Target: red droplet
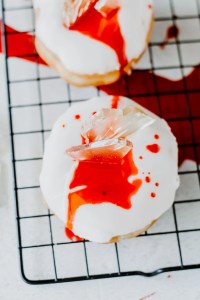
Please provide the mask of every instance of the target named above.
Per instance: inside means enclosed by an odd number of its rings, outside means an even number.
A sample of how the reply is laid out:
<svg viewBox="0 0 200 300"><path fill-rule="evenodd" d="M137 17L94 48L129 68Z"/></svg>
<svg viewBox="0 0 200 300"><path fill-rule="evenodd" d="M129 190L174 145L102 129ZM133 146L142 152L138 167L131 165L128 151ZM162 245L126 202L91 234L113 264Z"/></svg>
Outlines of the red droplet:
<svg viewBox="0 0 200 300"><path fill-rule="evenodd" d="M95 115L96 113L96 111L92 112L92 115Z"/></svg>
<svg viewBox="0 0 200 300"><path fill-rule="evenodd" d="M152 4L150 2L148 5L149 10L150 9L152 9Z"/></svg>
<svg viewBox="0 0 200 300"><path fill-rule="evenodd" d="M146 146L147 150L148 150L153 153L158 153L160 150L160 146L157 144L150 144L152 145L148 145Z"/></svg>
<svg viewBox="0 0 200 300"><path fill-rule="evenodd" d="M158 187L159 185L158 181L157 183L156 181L155 186Z"/></svg>
<svg viewBox="0 0 200 300"><path fill-rule="evenodd" d="M116 109L118 108L119 100L120 100L120 96L113 96L112 99L111 108Z"/></svg>
<svg viewBox="0 0 200 300"><path fill-rule="evenodd" d="M164 49L167 44L169 40L174 39L176 39L178 37L179 33L179 28L174 24L172 24L172 25L168 27L164 41L161 43L160 48L163 49Z"/></svg>
<svg viewBox="0 0 200 300"><path fill-rule="evenodd" d="M145 179L146 182L149 183L151 182L151 178L148 176L146 176Z"/></svg>
<svg viewBox="0 0 200 300"><path fill-rule="evenodd" d="M142 160L143 158L143 156L139 156L139 159Z"/></svg>
<svg viewBox="0 0 200 300"><path fill-rule="evenodd" d="M148 172L148 174L151 174L151 172Z"/></svg>
<svg viewBox="0 0 200 300"><path fill-rule="evenodd" d="M79 119L82 117L78 114L77 114L73 117L78 120Z"/></svg>
<svg viewBox="0 0 200 300"><path fill-rule="evenodd" d="M69 186L71 190L77 187L82 186L86 186L86 188L73 192L69 193L68 198L68 216L67 227L73 232L73 222L76 211L80 206L87 204L112 203L114 205L116 205L124 209L130 209L132 206L131 198L136 194L140 188L142 184L142 179L135 179L131 184L127 179L132 175L138 175L138 170L133 160L133 155L131 150L120 162L113 164L109 164L105 163L101 164L97 161L79 161L72 180ZM120 189L116 189L116 186L120 186Z"/></svg>
<svg viewBox="0 0 200 300"><path fill-rule="evenodd" d="M155 134L154 137L155 139L159 139L161 137L157 134Z"/></svg>
<svg viewBox="0 0 200 300"><path fill-rule="evenodd" d="M65 128L67 126L64 124L62 124L62 128Z"/></svg>
<svg viewBox="0 0 200 300"><path fill-rule="evenodd" d="M177 38L179 34L179 28L174 24L172 25L169 27L168 27L166 36L168 40L170 39Z"/></svg>
<svg viewBox="0 0 200 300"><path fill-rule="evenodd" d="M75 235L71 230L66 227L65 228L65 233L68 238L73 241L82 241L83 239Z"/></svg>
<svg viewBox="0 0 200 300"><path fill-rule="evenodd" d="M152 198L155 198L156 197L156 193L152 192L151 195Z"/></svg>

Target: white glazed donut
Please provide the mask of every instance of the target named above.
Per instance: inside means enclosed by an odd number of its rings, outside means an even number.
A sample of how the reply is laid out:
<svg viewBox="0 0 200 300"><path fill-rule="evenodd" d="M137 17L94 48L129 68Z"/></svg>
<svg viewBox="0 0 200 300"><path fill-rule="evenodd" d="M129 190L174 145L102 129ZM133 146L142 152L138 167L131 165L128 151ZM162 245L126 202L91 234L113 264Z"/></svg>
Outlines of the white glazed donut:
<svg viewBox="0 0 200 300"><path fill-rule="evenodd" d="M58 71L61 76L72 84L81 85L91 85L107 84L116 81L122 72L130 72L131 68L139 59L146 48L150 37L153 21L153 17L152 0L115 0L119 4L119 9L116 14L116 21L121 36L121 40L117 40L119 36L115 36L110 28L111 18L104 18L104 23L100 22L101 26L108 26L109 30L112 34L107 40L111 41L112 45L105 41L105 35L102 39L103 34L99 34L98 38L93 35L92 30L95 26L90 13L84 16L89 27L87 35L83 29L82 22L78 27L71 27L70 29L65 26L63 14L65 2L71 0L34 0L34 5L36 13L36 47L41 57L51 66ZM98 0L96 4L103 1ZM122 51L124 56L122 59Z"/></svg>
<svg viewBox="0 0 200 300"><path fill-rule="evenodd" d="M104 195L100 196L99 203L93 204L91 202L85 203L77 208L73 216L73 233L78 236L96 242L105 243L119 239L124 236L136 235L147 228L167 210L172 204L174 200L175 192L179 185L177 158L178 153L176 140L166 122L142 107L133 101L121 96L118 103L118 109L123 109L128 106L132 106L141 110L148 116L152 118L155 122L127 137L133 143L133 150L131 157L138 171L127 177L127 182L136 182L141 181L135 193L131 195L129 207L112 203L105 202ZM49 138L46 142L42 169L40 179L41 188L45 199L50 209L67 225L69 220L69 197L72 192L69 187L77 175L77 171L79 162L74 162L72 158L66 154L66 150L73 146L82 144L81 133L81 125L88 120L94 112L97 112L103 108L111 108L113 100L113 96L95 97L87 102L75 104L68 109L56 122ZM114 189L118 194L126 192L126 188L122 190L124 182L116 180L119 178L117 172L113 172L108 184L115 185ZM96 176L90 178L92 184L98 185L100 170L97 163ZM82 188L78 185L72 187L75 193ZM128 204L126 197L120 201ZM90 175L89 169L86 169L86 173ZM123 168L122 166L122 172L126 173Z"/></svg>

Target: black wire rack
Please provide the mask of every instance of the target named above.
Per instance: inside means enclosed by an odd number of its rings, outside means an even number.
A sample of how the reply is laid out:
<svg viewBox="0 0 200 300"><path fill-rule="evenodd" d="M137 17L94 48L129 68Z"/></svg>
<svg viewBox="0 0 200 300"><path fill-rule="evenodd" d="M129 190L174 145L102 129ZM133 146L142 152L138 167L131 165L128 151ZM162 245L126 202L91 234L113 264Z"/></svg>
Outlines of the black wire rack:
<svg viewBox="0 0 200 300"><path fill-rule="evenodd" d="M101 94L100 90L93 88L80 89L72 87L65 83L52 71L46 67L39 64L39 59L34 49L26 53L26 48L21 49L25 32L34 35L34 14L31 1L20 1L14 6L12 1L2 0L2 19L3 45L5 56L5 72L6 76L12 148L13 169L16 207L16 214L21 273L24 280L31 284L43 284L136 275L149 277L165 272L200 268L200 190L199 156L200 144L199 130L200 126L200 106L197 99L200 94L200 70L198 65L195 66L197 75L190 83L184 76L185 72L196 64L191 60L186 61L183 51L191 51L192 58L200 49L200 1L183 1L182 7L190 5L190 9L186 9L185 13L179 12L179 1L174 0L160 1L155 1L156 16L155 21L155 29L161 30L169 24L173 26L187 24L184 28L190 33L185 37L176 37L168 42L166 47L173 49L176 53L176 63L171 56L171 61L167 65L164 59L169 59L169 55L163 58L163 64L157 62L156 57L158 49L164 46L163 41L153 38L147 50L148 66L132 71L136 84L142 88L134 90L130 85L130 77L126 76L115 86L117 90L123 80L124 95L133 98L166 119L171 127L175 126L180 152L193 158L196 163L189 164L187 168L180 169L181 186L177 194L173 207L158 222L152 229L137 238L110 245L98 245L86 241L82 242L71 242L64 236L63 227L51 212L42 204L38 178L41 164L44 142L49 134L53 122L64 109L76 102L85 100L90 97ZM162 72L178 72L183 79L164 88L155 73ZM17 32L11 30L6 25L12 18L28 20L26 28ZM144 82L144 71L150 75L150 79ZM15 41L15 49L10 49ZM191 27L198 31L196 35ZM33 61L27 63L26 59ZM166 104L170 102L170 107ZM184 135L187 129L188 133Z"/></svg>

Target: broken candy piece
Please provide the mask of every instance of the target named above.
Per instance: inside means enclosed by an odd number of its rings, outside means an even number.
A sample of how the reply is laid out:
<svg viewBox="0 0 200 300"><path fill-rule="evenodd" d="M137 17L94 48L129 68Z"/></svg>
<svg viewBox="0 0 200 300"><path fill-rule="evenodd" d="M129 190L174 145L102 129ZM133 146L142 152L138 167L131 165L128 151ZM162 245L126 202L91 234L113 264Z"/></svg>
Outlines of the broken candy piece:
<svg viewBox="0 0 200 300"><path fill-rule="evenodd" d="M85 123L82 127L82 132L81 134L86 142L87 143L98 141L105 139L121 138L125 138L130 135L152 124L155 120L143 111L138 109L133 106L127 106L124 110L118 109L103 109L99 111L94 115L90 118L89 122Z"/></svg>
<svg viewBox="0 0 200 300"><path fill-rule="evenodd" d="M94 142L93 142L89 144L79 145L81 146L75 146L70 148L66 151L68 155L72 157L73 159L81 161L90 161L96 163L96 162L103 163L108 163L113 164L120 163L123 158L132 148L132 144L131 142L124 139L108 139L100 141Z"/></svg>

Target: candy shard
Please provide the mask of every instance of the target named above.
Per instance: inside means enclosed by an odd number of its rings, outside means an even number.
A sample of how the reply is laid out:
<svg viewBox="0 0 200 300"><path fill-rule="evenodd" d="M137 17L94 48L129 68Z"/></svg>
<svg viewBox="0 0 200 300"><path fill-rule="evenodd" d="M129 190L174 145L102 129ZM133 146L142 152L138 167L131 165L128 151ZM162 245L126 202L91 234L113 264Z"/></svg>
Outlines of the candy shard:
<svg viewBox="0 0 200 300"><path fill-rule="evenodd" d="M68 155L72 157L73 159L81 161L88 161L96 163L96 162L109 164L113 164L120 163L123 158L132 148L132 144L130 141L123 139L105 139L107 140L103 140L89 143L84 145L76 146L70 148L66 151Z"/></svg>
<svg viewBox="0 0 200 300"><path fill-rule="evenodd" d="M90 118L90 121L83 125L81 134L84 138L87 143L96 141L100 141L104 139L125 138L132 134L137 132L154 123L155 119L154 119L141 110L132 106L129 106L122 110L120 109L103 109L98 112Z"/></svg>
<svg viewBox="0 0 200 300"><path fill-rule="evenodd" d="M110 16L113 11L115 11L120 8L119 0L101 0L97 1L97 2L95 6L95 9L99 11L102 15L102 16L106 18Z"/></svg>
<svg viewBox="0 0 200 300"><path fill-rule="evenodd" d="M93 7L98 0L65 0L64 5L64 13L63 18L64 16L64 24L69 28L73 25L86 13L89 8Z"/></svg>

